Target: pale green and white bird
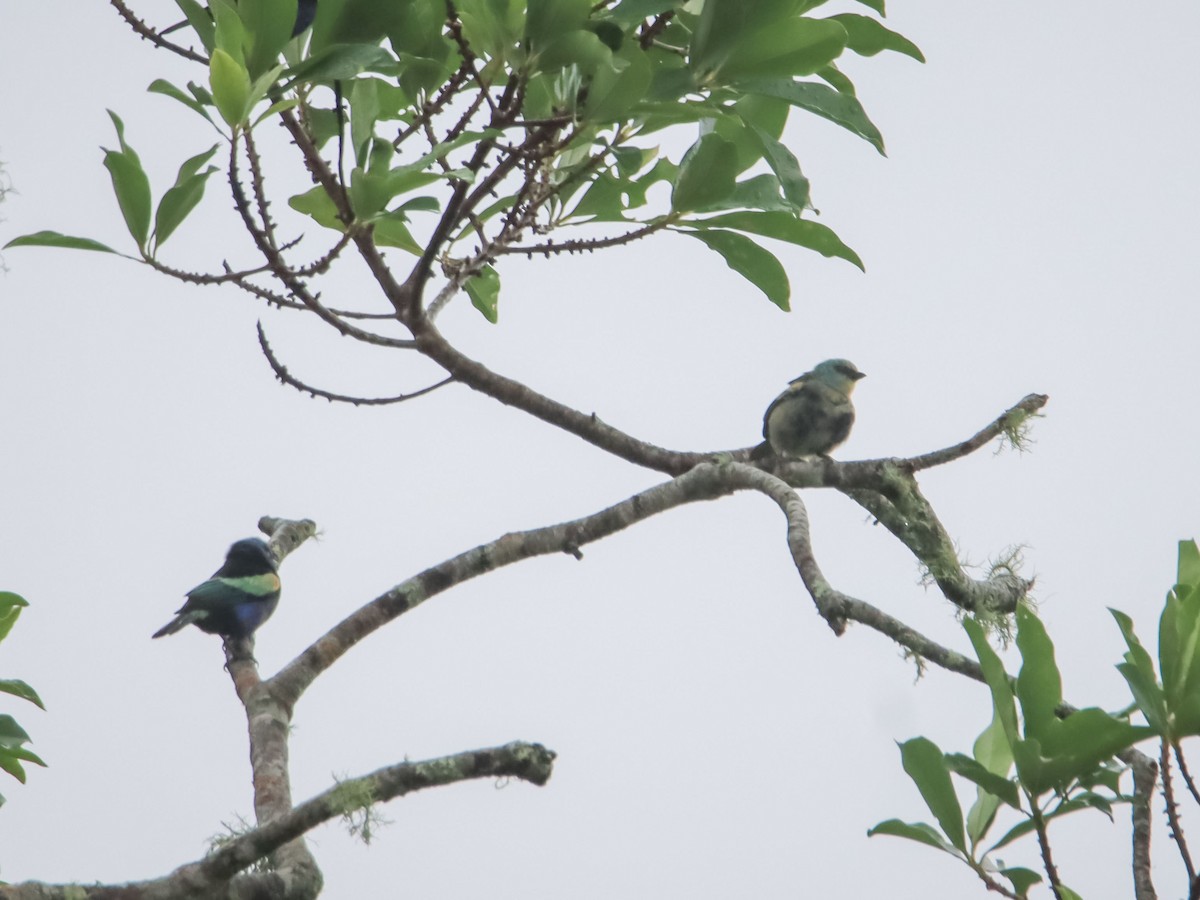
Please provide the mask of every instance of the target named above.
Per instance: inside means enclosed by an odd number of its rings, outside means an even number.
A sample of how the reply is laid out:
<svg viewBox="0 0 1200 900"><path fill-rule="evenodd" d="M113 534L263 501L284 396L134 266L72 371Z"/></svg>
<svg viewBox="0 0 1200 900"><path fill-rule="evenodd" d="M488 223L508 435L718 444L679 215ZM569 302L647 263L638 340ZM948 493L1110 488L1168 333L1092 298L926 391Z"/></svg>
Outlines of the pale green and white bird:
<svg viewBox="0 0 1200 900"><path fill-rule="evenodd" d="M754 456L760 459L768 454L768 449L778 456L790 457L817 456L825 457L848 437L855 418L855 411L850 396L857 382L866 375L847 359L829 359L790 382L788 388L773 401L764 414L763 433L766 442L755 449Z"/></svg>

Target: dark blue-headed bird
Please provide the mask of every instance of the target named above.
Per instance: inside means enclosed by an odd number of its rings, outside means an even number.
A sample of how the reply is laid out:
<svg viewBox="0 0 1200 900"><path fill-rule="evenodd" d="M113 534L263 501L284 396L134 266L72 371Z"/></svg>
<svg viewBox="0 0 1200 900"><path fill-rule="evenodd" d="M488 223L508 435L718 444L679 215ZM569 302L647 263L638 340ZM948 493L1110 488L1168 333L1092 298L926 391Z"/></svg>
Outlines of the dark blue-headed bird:
<svg viewBox="0 0 1200 900"><path fill-rule="evenodd" d="M297 8L297 14L292 33L293 37L297 36L309 27L314 21L317 9L317 0L299 0Z"/></svg>
<svg viewBox="0 0 1200 900"><path fill-rule="evenodd" d="M762 458L772 451L778 456L789 457L818 456L827 457L828 453L845 441L855 420L855 412L850 396L858 380L866 376L852 363L844 359L830 359L822 362L808 372L793 380L785 391L774 400L764 414L763 437L767 440L754 451L753 458Z"/></svg>
<svg viewBox="0 0 1200 900"><path fill-rule="evenodd" d="M189 624L194 624L203 631L229 638L247 638L272 615L280 599L281 587L276 560L267 542L257 538L247 538L236 542L230 547L223 565L210 578L187 593L187 600L171 621L151 637L157 638L177 632Z"/></svg>

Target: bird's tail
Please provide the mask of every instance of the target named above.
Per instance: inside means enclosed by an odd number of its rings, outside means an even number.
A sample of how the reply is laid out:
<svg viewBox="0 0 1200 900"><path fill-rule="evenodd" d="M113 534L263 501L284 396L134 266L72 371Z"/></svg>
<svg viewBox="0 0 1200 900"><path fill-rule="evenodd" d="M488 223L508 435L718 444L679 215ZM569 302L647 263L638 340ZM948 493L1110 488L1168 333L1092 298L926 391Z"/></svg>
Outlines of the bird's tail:
<svg viewBox="0 0 1200 900"><path fill-rule="evenodd" d="M152 637L154 639L169 635L179 631L191 622L191 618L182 614L177 616L166 625L153 634Z"/></svg>
<svg viewBox="0 0 1200 900"><path fill-rule="evenodd" d="M762 462L776 456L768 441L764 441L751 450L750 459L756 462Z"/></svg>

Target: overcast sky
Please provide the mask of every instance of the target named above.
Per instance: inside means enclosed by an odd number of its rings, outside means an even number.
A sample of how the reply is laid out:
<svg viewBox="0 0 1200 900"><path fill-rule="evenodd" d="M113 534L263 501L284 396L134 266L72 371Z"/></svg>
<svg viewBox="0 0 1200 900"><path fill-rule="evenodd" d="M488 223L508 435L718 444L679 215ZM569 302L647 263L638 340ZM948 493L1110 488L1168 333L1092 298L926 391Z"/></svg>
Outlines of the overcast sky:
<svg viewBox="0 0 1200 900"><path fill-rule="evenodd" d="M656 444L700 451L755 443L764 407L788 380L827 356L847 356L869 375L857 391L858 425L839 458L914 454L961 440L1033 390L1052 397L1030 453L978 454L920 479L965 557L980 564L1022 544L1073 704L1121 707L1129 697L1114 667L1124 647L1105 607L1129 611L1151 643L1179 540L1200 531L1197 174L1200 8L1193 2L892 2L889 23L925 50L927 66L896 55L845 61L886 141L889 158L829 123L797 115L788 133L826 223L863 256L868 270L781 247L793 286L793 312L784 315L698 243L668 236L585 258L505 263L499 326L460 302L442 320L449 337L489 366ZM0 584L32 603L4 647L0 675L25 678L41 692L49 711L2 700L51 767L0 784L0 878L90 882L155 877L203 853L207 838L252 810L243 715L223 668L219 641L194 629L154 643L148 637L263 514L315 518L324 532L283 564L283 601L256 646L266 676L349 612L413 573L502 533L585 515L662 480L460 386L399 407L360 410L305 398L275 382L254 341L258 318L295 374L336 390L388 395L428 384L436 368L417 359L347 345L317 323L270 311L239 291L185 286L114 256L17 248L0 277ZM452 590L375 635L325 674L297 708L292 753L295 798L389 763L521 739L541 741L560 754L547 787L479 783L426 792L383 809L391 823L367 849L333 823L311 835L330 896L590 898L875 896L885 878L889 898L983 896L974 875L929 848L864 833L883 818L929 819L892 743L924 733L947 750L968 751L991 709L982 687L936 670L920 681L892 644L859 626L837 640L814 612L788 557L780 512L761 497L745 496L677 510L570 557L534 560ZM203 77L134 37L104 2L0 0L0 156L17 191L1 208L0 242L47 227L128 246L98 147L116 143L104 108L116 110L161 193L183 159L210 146L213 133L179 105L144 90L155 77ZM920 587L914 559L844 496L806 491L818 557L830 581L946 643L967 649L949 603ZM1087 898L1129 896L1127 810L1116 823L1085 813L1052 829L1062 878ZM171 240L167 261L197 269L250 258L217 175L203 209ZM360 268L347 265L321 287L330 306L377 302ZM1155 822L1160 895L1183 890L1162 821ZM281 191L306 184L276 138ZM1036 866L1032 845L1014 847L1004 861ZM171 4L140 3L153 22L169 21Z"/></svg>

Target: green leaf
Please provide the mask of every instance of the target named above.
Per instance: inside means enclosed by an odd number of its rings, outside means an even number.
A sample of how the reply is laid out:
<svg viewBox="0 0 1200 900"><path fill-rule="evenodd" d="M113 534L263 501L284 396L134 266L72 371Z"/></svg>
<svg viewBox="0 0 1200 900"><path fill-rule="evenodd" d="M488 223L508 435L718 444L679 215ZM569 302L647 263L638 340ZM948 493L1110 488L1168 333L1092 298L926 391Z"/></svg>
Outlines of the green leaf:
<svg viewBox="0 0 1200 900"><path fill-rule="evenodd" d="M289 198L288 205L293 209L312 218L324 227L344 232L345 225L338 216L337 208L322 186L317 185L306 192Z"/></svg>
<svg viewBox="0 0 1200 900"><path fill-rule="evenodd" d="M1200 583L1200 550L1194 540L1179 541L1178 552L1177 583L1196 586Z"/></svg>
<svg viewBox="0 0 1200 900"><path fill-rule="evenodd" d="M18 237L8 242L2 249L6 249L22 246L39 246L54 247L114 253L119 252L104 244L88 238L65 235L57 232L46 230Z"/></svg>
<svg viewBox="0 0 1200 900"><path fill-rule="evenodd" d="M566 34L549 44L536 58L536 65L540 71L553 72L572 66L578 66L579 72L588 77L602 68L613 69L613 53L594 32L584 29L580 29Z"/></svg>
<svg viewBox="0 0 1200 900"><path fill-rule="evenodd" d="M211 106L215 107L215 102L210 91L203 86L189 80L187 86L188 90L196 100L199 103L203 106Z"/></svg>
<svg viewBox="0 0 1200 900"><path fill-rule="evenodd" d="M246 101L245 114L248 118L250 112L259 101L264 99L284 69L283 65L279 64L258 76L252 83Z"/></svg>
<svg viewBox="0 0 1200 900"><path fill-rule="evenodd" d="M5 714L0 714L0 748L11 749L16 748L29 741L29 736L17 723L12 716Z"/></svg>
<svg viewBox="0 0 1200 900"><path fill-rule="evenodd" d="M158 93L176 100L194 111L211 123L213 122L206 108L196 99L164 79L156 79L148 88L149 92Z"/></svg>
<svg viewBox="0 0 1200 900"><path fill-rule="evenodd" d="M927 823L906 823L897 819L891 819L880 823L868 831L868 836L883 835L888 835L906 838L946 852L958 858L962 858L950 843L946 841L938 831Z"/></svg>
<svg viewBox="0 0 1200 900"><path fill-rule="evenodd" d="M248 49L245 64L251 76L255 78L274 67L283 48L290 40L297 13L297 0L254 0L254 2L239 4L239 12L247 31Z"/></svg>
<svg viewBox="0 0 1200 900"><path fill-rule="evenodd" d="M1116 666L1125 679L1136 704L1152 729L1158 734L1169 739L1173 736L1173 731L1169 726L1169 719L1163 692L1157 683L1150 679L1134 664L1126 662Z"/></svg>
<svg viewBox="0 0 1200 900"><path fill-rule="evenodd" d="M606 173L601 173L592 183L578 203L569 214L569 218L583 218L593 221L625 221L624 185L628 184Z"/></svg>
<svg viewBox="0 0 1200 900"><path fill-rule="evenodd" d="M396 208L395 212L419 211L424 212L435 212L440 210L441 206L440 202L436 197L430 196L421 196L409 199Z"/></svg>
<svg viewBox="0 0 1200 900"><path fill-rule="evenodd" d="M22 608L28 606L28 602L13 592L0 592L0 642L6 637L11 630L20 614Z"/></svg>
<svg viewBox="0 0 1200 900"><path fill-rule="evenodd" d="M498 63L503 62L516 52L517 45L524 33L524 18L520 4L510 4L493 0L460 0L456 4L464 38L477 54L491 58Z"/></svg>
<svg viewBox="0 0 1200 900"><path fill-rule="evenodd" d="M1134 632L1133 621L1128 615L1111 607L1110 611L1120 628L1129 649L1124 656L1126 661L1116 666L1127 682L1135 702L1151 727L1160 735L1171 739L1172 732L1165 694L1157 679L1153 660Z"/></svg>
<svg viewBox="0 0 1200 900"><path fill-rule="evenodd" d="M379 92L379 81L373 78L354 79L351 85L348 97L351 109L350 125L351 145L358 166L365 167L369 148L380 113Z"/></svg>
<svg viewBox="0 0 1200 900"><path fill-rule="evenodd" d="M590 121L605 122L619 122L628 118L634 106L646 96L651 83L651 66L646 54L634 42L626 46L613 57L613 64L597 68L588 89L583 115Z"/></svg>
<svg viewBox="0 0 1200 900"><path fill-rule="evenodd" d="M875 19L865 16L850 14L830 16L829 21L836 21L844 27L848 36L847 47L858 54L865 56L873 56L884 50L891 50L908 56L920 62L925 62L925 58L920 50L912 41L897 33L886 28Z"/></svg>
<svg viewBox="0 0 1200 900"><path fill-rule="evenodd" d="M802 18L793 18L769 24L744 38L720 67L709 77L723 84L731 84L745 78L802 76L812 74L826 66L839 57L846 47L847 33L841 25L833 21ZM697 71L697 80L704 80L704 76Z"/></svg>
<svg viewBox="0 0 1200 900"><path fill-rule="evenodd" d="M15 679L0 679L0 693L6 693L27 700L45 710L44 704L34 689L24 681Z"/></svg>
<svg viewBox="0 0 1200 900"><path fill-rule="evenodd" d="M1177 708L1181 699L1180 692L1184 681L1187 666L1186 657L1189 653L1187 646L1187 629L1181 625L1188 617L1178 590L1172 590L1168 595L1159 621L1158 650L1162 681L1168 707L1173 710Z"/></svg>
<svg viewBox="0 0 1200 900"><path fill-rule="evenodd" d="M218 47L213 51L210 61L210 84L214 101L225 122L232 127L238 127L246 118L251 87L250 77L246 68L228 53Z"/></svg>
<svg viewBox="0 0 1200 900"><path fill-rule="evenodd" d="M765 131L752 125L752 130L760 142L767 162L778 178L783 190L784 197L799 211L809 206L809 180L803 176L798 161L788 148Z"/></svg>
<svg viewBox="0 0 1200 900"><path fill-rule="evenodd" d="M393 247L404 250L416 256L422 255L424 248L415 241L403 220L403 213L388 213L378 218L373 224L373 239L377 245Z"/></svg>
<svg viewBox="0 0 1200 900"><path fill-rule="evenodd" d="M988 854L992 853L1023 836L1034 832L1035 826L1032 819L1024 819L1007 832L994 844L987 851Z"/></svg>
<svg viewBox="0 0 1200 900"><path fill-rule="evenodd" d="M1032 819L1026 819L1015 826L1001 838L998 842L988 849L987 853L990 854L1021 837L1034 831L1036 826ZM1091 808L1091 803L1074 799L1070 799L1062 803L1048 818L1057 818L1084 809Z"/></svg>
<svg viewBox="0 0 1200 900"><path fill-rule="evenodd" d="M863 269L863 263L856 253L841 241L831 229L819 223L800 219L790 212L771 212L746 211L729 213L702 220L693 220L686 223L693 227L719 227L751 232L808 248L830 258L835 257L843 259Z"/></svg>
<svg viewBox="0 0 1200 900"><path fill-rule="evenodd" d="M1021 606L1016 610L1017 632L1016 642L1022 658L1022 666L1018 675L1016 690L1023 716L1025 737L1039 740L1044 745L1051 729L1059 723L1054 712L1062 701L1061 677L1054 658L1054 647L1041 621L1027 607Z"/></svg>
<svg viewBox="0 0 1200 900"><path fill-rule="evenodd" d="M144 248L148 237L150 221L151 195L149 181L135 153L123 150L122 152L106 150L103 164L108 169L116 197L128 229L140 248Z"/></svg>
<svg viewBox="0 0 1200 900"><path fill-rule="evenodd" d="M249 43L249 37L238 11L238 0L208 0L208 6L215 22L215 50L222 50L234 59L241 66L245 66L245 51Z"/></svg>
<svg viewBox="0 0 1200 900"><path fill-rule="evenodd" d="M0 616L11 614L15 614L22 608L28 607L29 603L21 596L13 592L5 591L0 591ZM5 246L12 246L11 242L10 244ZM4 636L0 634L0 639Z"/></svg>
<svg viewBox="0 0 1200 900"><path fill-rule="evenodd" d="M208 150L185 161L181 166L174 186L166 192L160 201L155 218L155 242L156 248L160 247L202 199L206 181L217 168L210 166L199 172L202 165L212 158L219 146L215 145Z"/></svg>
<svg viewBox="0 0 1200 900"><path fill-rule="evenodd" d="M737 149L728 141L715 134L711 133L703 136L689 149L682 159L672 194L671 204L674 211L687 211L700 209L723 200L733 193L737 171Z"/></svg>
<svg viewBox="0 0 1200 900"><path fill-rule="evenodd" d="M1035 871L1021 867L1001 868L998 872L1008 880L1017 894L1022 897L1026 896L1030 888L1042 882L1042 876Z"/></svg>
<svg viewBox="0 0 1200 900"><path fill-rule="evenodd" d="M1098 786L1105 787L1113 796L1120 795L1119 782L1127 767L1117 759L1106 763L1099 767L1095 771L1080 778L1079 782L1081 786L1090 790Z"/></svg>
<svg viewBox="0 0 1200 900"><path fill-rule="evenodd" d="M23 767L18 759L6 748L0 746L0 770L7 772L18 780L23 785L26 781L26 775Z"/></svg>
<svg viewBox="0 0 1200 900"><path fill-rule="evenodd" d="M794 218L796 212L792 204L782 196L782 188L777 177L772 174L762 174L737 183L733 194L721 204L705 208L705 212L714 212L727 209L783 212Z"/></svg>
<svg viewBox="0 0 1200 900"><path fill-rule="evenodd" d="M205 6L195 0L175 0L186 17L190 26L195 32L207 52L211 53L215 43L215 24L211 15Z"/></svg>
<svg viewBox="0 0 1200 900"><path fill-rule="evenodd" d="M467 280L464 287L471 300L474 307L492 324L496 324L498 320L498 296L500 288L500 283L498 274L492 266L484 266L480 272Z"/></svg>
<svg viewBox="0 0 1200 900"><path fill-rule="evenodd" d="M1125 656L1126 660L1134 665L1153 681L1158 682L1152 658L1136 635L1131 617L1120 611L1110 607L1109 611L1117 622L1129 649Z"/></svg>
<svg viewBox="0 0 1200 900"><path fill-rule="evenodd" d="M398 9L408 3L384 2L377 0L319 0L310 41L312 52L318 53L335 44L357 44L370 45L377 44L396 26Z"/></svg>
<svg viewBox="0 0 1200 900"><path fill-rule="evenodd" d="M808 74L827 64L841 53L847 40L845 29L836 22L795 16L797 4L794 0L758 0L754 3L746 3L742 0L706 0L695 29L689 63L698 83L727 84L744 77Z"/></svg>
<svg viewBox="0 0 1200 900"><path fill-rule="evenodd" d="M851 96L856 96L856 90L852 81L834 65L832 64L823 68L817 72L815 74L836 90Z"/></svg>
<svg viewBox="0 0 1200 900"><path fill-rule="evenodd" d="M42 767L47 767L47 765L41 758L31 751L24 747L18 747L4 751L17 759L25 761L31 762Z"/></svg>
<svg viewBox="0 0 1200 900"><path fill-rule="evenodd" d="M567 33L582 28L591 13L591 0L528 0L525 30L526 38L534 52L538 52L549 44Z"/></svg>
<svg viewBox="0 0 1200 900"><path fill-rule="evenodd" d="M968 617L963 620L963 627L967 632L992 695L994 712L1001 723L1006 740L1010 747L1014 747L1018 739L1016 709L1012 689L1008 681L1008 677L998 656L987 641L982 627L976 619Z"/></svg>
<svg viewBox="0 0 1200 900"><path fill-rule="evenodd" d="M1154 733L1150 728L1134 726L1099 709L1093 707L1076 711L1062 720L1056 720L1040 744L1044 757L1039 778L1029 780L1026 785L1036 793L1053 788L1062 788L1073 780L1088 777L1101 763Z"/></svg>
<svg viewBox="0 0 1200 900"><path fill-rule="evenodd" d="M826 85L813 82L801 82L788 79L753 79L740 82L737 86L749 93L780 98L791 104L835 123L868 141L882 154L886 155L882 136L874 124L868 118L862 106L854 96L840 92Z"/></svg>
<svg viewBox="0 0 1200 900"><path fill-rule="evenodd" d="M256 117L253 123L252 127L257 127L260 123L278 113L299 106L301 101L297 98L292 98L273 103L261 114Z"/></svg>
<svg viewBox="0 0 1200 900"><path fill-rule="evenodd" d="M918 737L900 744L903 768L916 785L929 809L935 816L943 832L954 847L966 854L966 841L961 807L954 789L944 755L935 743L923 737Z"/></svg>
<svg viewBox="0 0 1200 900"><path fill-rule="evenodd" d="M947 768L970 781L1015 809L1020 809L1019 793L1016 784L1005 777L992 773L976 760L963 754L945 754L945 763Z"/></svg>
<svg viewBox="0 0 1200 900"><path fill-rule="evenodd" d="M974 743L972 751L975 760L994 776L1007 778L1013 764L1012 752L999 719L994 712L991 721ZM990 829L1001 801L997 795L984 789L981 785L977 790L976 800L967 814L967 832L973 846L981 842Z"/></svg>
<svg viewBox="0 0 1200 900"><path fill-rule="evenodd" d="M1111 799L1101 794L1090 791L1084 791L1073 795L1072 800L1090 808L1098 810L1106 815L1111 822L1114 818ZM1059 810L1055 810L1050 817L1052 818L1062 814Z"/></svg>
<svg viewBox="0 0 1200 900"><path fill-rule="evenodd" d="M721 255L728 266L760 289L770 301L784 311L789 311L790 286L785 270L774 255L743 235L731 231L711 230L696 231L680 230L679 233L699 240Z"/></svg>
<svg viewBox="0 0 1200 900"><path fill-rule="evenodd" d="M387 176L374 173L355 168L351 173L351 181L349 189L349 198L356 218L364 222L384 211L392 196L387 187Z"/></svg>

